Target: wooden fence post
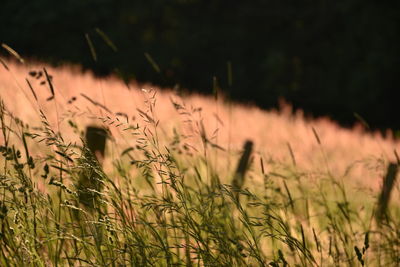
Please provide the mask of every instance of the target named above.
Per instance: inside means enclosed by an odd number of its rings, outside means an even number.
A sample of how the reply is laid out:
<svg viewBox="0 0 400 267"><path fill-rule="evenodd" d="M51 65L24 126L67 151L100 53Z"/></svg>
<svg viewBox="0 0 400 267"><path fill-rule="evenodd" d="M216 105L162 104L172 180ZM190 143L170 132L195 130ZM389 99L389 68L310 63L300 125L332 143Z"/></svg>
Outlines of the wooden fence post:
<svg viewBox="0 0 400 267"><path fill-rule="evenodd" d="M232 187L235 192L236 198L239 199L239 190L241 190L245 181L245 175L247 171L249 166L249 162L252 151L253 146L253 142L249 140L247 140L244 145L243 152L241 157L238 163L237 167L232 183Z"/></svg>

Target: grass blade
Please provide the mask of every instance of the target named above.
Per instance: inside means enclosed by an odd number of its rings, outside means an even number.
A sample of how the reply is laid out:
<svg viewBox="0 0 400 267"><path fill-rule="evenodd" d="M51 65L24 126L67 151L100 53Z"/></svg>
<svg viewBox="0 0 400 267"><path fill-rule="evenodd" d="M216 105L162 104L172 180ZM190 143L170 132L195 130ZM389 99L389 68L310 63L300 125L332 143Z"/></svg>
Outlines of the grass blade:
<svg viewBox="0 0 400 267"><path fill-rule="evenodd" d="M96 51L92 42L90 38L89 34L86 33L85 36L87 42L90 50L90 52L94 61L97 62L97 56Z"/></svg>
<svg viewBox="0 0 400 267"><path fill-rule="evenodd" d="M5 50L7 50L8 53L16 58L22 63L24 63L24 60L16 51L6 44L2 43L1 47L2 46ZM8 69L7 67L6 69ZM4 66L4 63L3 64Z"/></svg>
<svg viewBox="0 0 400 267"><path fill-rule="evenodd" d="M160 68L153 58L151 56L149 53L144 53L145 56L148 61L156 72L159 73L161 72Z"/></svg>
<svg viewBox="0 0 400 267"><path fill-rule="evenodd" d="M111 40L105 33L98 28L95 28L96 33L100 36L109 47L115 52L119 51L118 50L114 43Z"/></svg>

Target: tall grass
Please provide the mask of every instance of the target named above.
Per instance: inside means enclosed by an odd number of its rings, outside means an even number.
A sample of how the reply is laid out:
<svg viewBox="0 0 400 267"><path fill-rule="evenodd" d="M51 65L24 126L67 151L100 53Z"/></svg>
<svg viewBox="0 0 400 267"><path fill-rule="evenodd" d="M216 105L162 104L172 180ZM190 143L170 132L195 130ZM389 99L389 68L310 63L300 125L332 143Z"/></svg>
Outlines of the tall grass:
<svg viewBox="0 0 400 267"><path fill-rule="evenodd" d="M395 181L398 166L382 160L374 163L385 182L381 192L357 187L348 178L354 176L341 176L332 171L333 161L326 149L323 137L313 128L312 130L324 161L314 169L301 169L291 144L286 143L282 149L289 149L289 160L281 162L261 155L256 141L246 143L243 149L228 149L214 137L219 132L207 128L200 109L174 100L171 104L185 123L191 126L190 138L181 128L165 129L157 111L157 93L146 89L142 108L137 110L141 120L130 120L119 114L104 113L91 120L104 126L109 135L105 157L111 166L102 165L90 147L90 139L85 139L85 129L72 114L55 124L49 122L48 115L37 102L32 103L40 117L40 126L33 127L15 116L2 99L0 106L1 137L0 210L0 266L396 266L400 264L400 216L398 201L390 201L390 195L398 194L399 188ZM236 162L228 170L215 163L215 157L227 157ZM52 90L50 102L56 102L58 96L51 84L50 73L45 73L46 81ZM64 122L77 137L65 137L66 131L58 131ZM92 100L93 108L105 109ZM189 138L198 142L192 145L188 142ZM231 128L233 132L247 129ZM31 89L38 94L37 89L31 84Z"/></svg>

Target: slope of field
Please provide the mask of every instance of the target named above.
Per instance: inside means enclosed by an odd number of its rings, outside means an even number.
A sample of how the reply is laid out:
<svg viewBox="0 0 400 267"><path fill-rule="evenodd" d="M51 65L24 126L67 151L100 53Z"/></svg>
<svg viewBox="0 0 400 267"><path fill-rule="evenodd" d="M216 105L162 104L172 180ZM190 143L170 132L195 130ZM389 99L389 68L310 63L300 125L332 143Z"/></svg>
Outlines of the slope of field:
<svg viewBox="0 0 400 267"><path fill-rule="evenodd" d="M96 79L89 73L83 73L76 67L53 68L44 64L21 64L13 62L1 62L0 71L0 154L0 186L2 190L0 201L0 265L79 266L356 266L398 266L400 253L399 238L399 183L394 184L397 172L398 155L400 142L379 135L365 133L360 126L352 130L343 129L329 119L307 120L299 110L293 114L288 105L282 105L281 111L264 111L252 106L237 105L218 97L204 97L196 95L179 96L171 90L161 90L148 85L125 84L116 78ZM82 144L87 125L99 126L109 132L105 158L98 156L103 167ZM247 140L254 142L254 150L251 154L251 144Z"/></svg>
<svg viewBox="0 0 400 267"><path fill-rule="evenodd" d="M261 157L265 163L280 163L288 166L295 165L300 169L313 172L317 177L319 172L331 174L336 177L341 177L375 187L379 185L386 163L395 160L394 150L400 151L400 143L389 138L385 139L378 133L374 134L365 133L360 127L352 130L344 129L328 119L306 120L301 111L293 113L287 104L281 110L263 111L256 107L239 105L226 101L220 97L217 101L213 98L196 95L188 95L180 98L171 90L161 90L150 85L139 86L134 83L127 85L116 78L97 79L89 72L82 73L78 67L67 66L54 68L42 63L26 64L4 61L5 65L0 67L0 94L7 108L17 117L32 127L40 126L40 116L39 109L43 111L55 131L61 132L64 138L76 138L68 121L73 121L82 131L85 125L101 125L109 128L113 135L115 144L128 144L135 139L133 135L125 136L121 128L148 120L144 114L150 112L153 119L158 120L158 137L168 142L174 139L174 132L183 138L184 147L201 153L201 136L207 138L214 147L219 146L214 155L215 168L231 165L231 159L248 139L254 141L255 149L253 168L260 168L259 162ZM118 150L120 146L116 145L108 151ZM50 78L52 86L47 82ZM49 77L44 72L45 67Z"/></svg>

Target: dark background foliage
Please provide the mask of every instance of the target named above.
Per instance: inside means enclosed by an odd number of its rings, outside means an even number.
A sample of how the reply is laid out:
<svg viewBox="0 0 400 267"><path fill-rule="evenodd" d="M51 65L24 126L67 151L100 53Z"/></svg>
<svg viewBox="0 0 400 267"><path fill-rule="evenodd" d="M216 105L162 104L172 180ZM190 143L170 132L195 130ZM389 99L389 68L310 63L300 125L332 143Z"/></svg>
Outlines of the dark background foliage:
<svg viewBox="0 0 400 267"><path fill-rule="evenodd" d="M286 0L225 1L221 0L163 0L141 1L115 0L68 0L62 1L40 0L30 1L2 0L0 11L0 41L9 45L23 55L58 64L65 62L79 63L101 75L117 73L127 79L136 79L142 82L149 81L162 86L176 86L204 93L213 93L213 77L217 78L220 88L233 99L245 102L252 102L264 108L276 107L280 97L315 116L328 115L346 125L351 125L356 120L353 114L358 113L374 128L400 129L400 122L397 117L399 60L399 39L400 1L341 0L337 1L317 0L290 1ZM89 36L97 55L97 61L93 60L85 34ZM119 50L114 50L95 29L105 33ZM228 65L232 65L233 83L228 82ZM149 61L149 55L161 69L159 73Z"/></svg>

